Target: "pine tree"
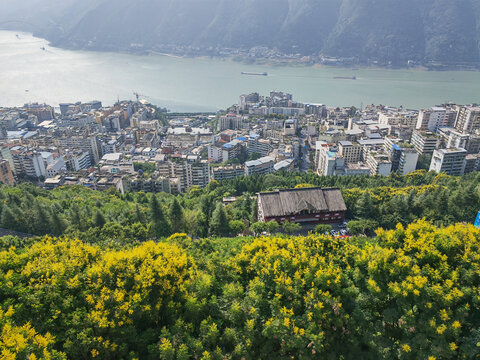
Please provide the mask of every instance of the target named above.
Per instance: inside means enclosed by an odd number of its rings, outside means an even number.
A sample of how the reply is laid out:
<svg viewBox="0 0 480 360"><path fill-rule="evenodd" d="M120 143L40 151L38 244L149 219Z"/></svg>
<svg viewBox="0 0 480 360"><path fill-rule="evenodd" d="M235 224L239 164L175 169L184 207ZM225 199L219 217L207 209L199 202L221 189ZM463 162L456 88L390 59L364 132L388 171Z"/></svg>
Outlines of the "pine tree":
<svg viewBox="0 0 480 360"><path fill-rule="evenodd" d="M52 234L57 236L63 234L67 226L65 220L55 211L52 212L51 223L51 232Z"/></svg>
<svg viewBox="0 0 480 360"><path fill-rule="evenodd" d="M166 219L164 212L155 195L153 195L150 202L150 212L152 224L151 229L153 236L157 237L168 236L171 234L170 225Z"/></svg>
<svg viewBox="0 0 480 360"><path fill-rule="evenodd" d="M361 218L368 219L371 217L372 213L372 200L369 191L365 191L358 199L356 205L356 212L358 217Z"/></svg>
<svg viewBox="0 0 480 360"><path fill-rule="evenodd" d="M41 204L37 201L36 200L34 207L34 233L37 234L43 235L49 233L51 229L51 225L49 217L46 211Z"/></svg>
<svg viewBox="0 0 480 360"><path fill-rule="evenodd" d="M145 218L143 213L140 209L137 203L135 209L135 214L136 222L143 224L145 224Z"/></svg>
<svg viewBox="0 0 480 360"><path fill-rule="evenodd" d="M9 206L5 205L3 208L1 217L0 222L0 226L5 229L13 230L17 230L18 228L18 224L17 219L14 213Z"/></svg>
<svg viewBox="0 0 480 360"><path fill-rule="evenodd" d="M101 228L106 224L106 221L102 213L98 210L97 209L95 216L94 222L96 227Z"/></svg>
<svg viewBox="0 0 480 360"><path fill-rule="evenodd" d="M176 198L175 197L169 208L169 218L172 228L173 232L178 233L183 232L184 228L184 217L183 210L180 204Z"/></svg>
<svg viewBox="0 0 480 360"><path fill-rule="evenodd" d="M212 217L210 223L210 231L213 235L222 236L228 235L229 231L230 231L229 227L229 223L225 209L222 203L218 203L215 209L212 214Z"/></svg>

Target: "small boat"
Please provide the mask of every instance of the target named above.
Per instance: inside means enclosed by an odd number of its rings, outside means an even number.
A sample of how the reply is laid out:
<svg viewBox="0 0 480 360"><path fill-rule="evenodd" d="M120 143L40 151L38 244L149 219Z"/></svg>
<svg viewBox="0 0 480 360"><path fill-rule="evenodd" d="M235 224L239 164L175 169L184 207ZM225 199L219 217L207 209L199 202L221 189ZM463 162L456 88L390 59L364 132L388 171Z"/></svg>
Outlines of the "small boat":
<svg viewBox="0 0 480 360"><path fill-rule="evenodd" d="M16 35L16 38L19 39L20 39L20 37L17 33Z"/></svg>
<svg viewBox="0 0 480 360"><path fill-rule="evenodd" d="M39 48L44 51L46 51L46 48L44 47Z"/></svg>
<svg viewBox="0 0 480 360"><path fill-rule="evenodd" d="M334 79L338 79L351 80L355 80L357 79L356 76L335 76Z"/></svg>
<svg viewBox="0 0 480 360"><path fill-rule="evenodd" d="M261 76L268 76L268 73L266 72L261 73L251 72L243 72L240 74L244 75Z"/></svg>

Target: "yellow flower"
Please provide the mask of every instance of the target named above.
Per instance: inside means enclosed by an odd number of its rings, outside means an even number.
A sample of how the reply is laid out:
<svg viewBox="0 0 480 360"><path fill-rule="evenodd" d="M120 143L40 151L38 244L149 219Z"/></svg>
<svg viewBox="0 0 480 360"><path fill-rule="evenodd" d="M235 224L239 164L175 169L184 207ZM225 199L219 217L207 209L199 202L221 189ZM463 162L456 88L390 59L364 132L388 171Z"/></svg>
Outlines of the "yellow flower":
<svg viewBox="0 0 480 360"><path fill-rule="evenodd" d="M443 323L441 326L440 324L439 328L438 326L436 330L438 334L443 334L447 328Z"/></svg>
<svg viewBox="0 0 480 360"><path fill-rule="evenodd" d="M435 360L437 359L433 356L429 356L428 359L429 360Z"/></svg>
<svg viewBox="0 0 480 360"><path fill-rule="evenodd" d="M97 357L99 354L98 350L94 349L92 349L91 352L92 357Z"/></svg>
<svg viewBox="0 0 480 360"><path fill-rule="evenodd" d="M407 344L403 344L405 345L402 345L402 349L404 352L409 353L411 351L411 347Z"/></svg>
<svg viewBox="0 0 480 360"><path fill-rule="evenodd" d="M461 325L459 321L454 321L452 325L452 326L454 329L458 329L462 326Z"/></svg>
<svg viewBox="0 0 480 360"><path fill-rule="evenodd" d="M451 342L449 345L451 351L456 351L458 348L459 347L455 344L457 343Z"/></svg>

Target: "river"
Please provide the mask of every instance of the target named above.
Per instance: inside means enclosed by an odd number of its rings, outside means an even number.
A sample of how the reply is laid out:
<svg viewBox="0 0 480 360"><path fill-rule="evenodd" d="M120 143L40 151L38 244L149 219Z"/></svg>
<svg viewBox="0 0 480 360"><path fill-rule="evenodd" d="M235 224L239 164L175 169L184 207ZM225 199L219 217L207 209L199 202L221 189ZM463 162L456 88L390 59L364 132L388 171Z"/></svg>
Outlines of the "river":
<svg viewBox="0 0 480 360"><path fill-rule="evenodd" d="M480 101L480 72L457 71L435 72L417 70L363 69L349 69L345 68L247 65L230 60L199 58L183 58L160 55L145 55L65 50L49 46L47 41L22 32L0 31L0 106L18 106L28 102L45 102L56 106L62 102L87 101L97 99L108 105L112 104L118 99L135 99L134 92L140 93L151 102L174 111L213 111L225 108L238 101L238 95L257 91L265 95L271 90L279 90L292 93L296 101L322 103L331 106L359 106L373 103L414 108L428 107L447 101L465 104ZM243 76L241 72L267 72L268 76ZM356 80L334 79L339 76L348 77L356 76Z"/></svg>

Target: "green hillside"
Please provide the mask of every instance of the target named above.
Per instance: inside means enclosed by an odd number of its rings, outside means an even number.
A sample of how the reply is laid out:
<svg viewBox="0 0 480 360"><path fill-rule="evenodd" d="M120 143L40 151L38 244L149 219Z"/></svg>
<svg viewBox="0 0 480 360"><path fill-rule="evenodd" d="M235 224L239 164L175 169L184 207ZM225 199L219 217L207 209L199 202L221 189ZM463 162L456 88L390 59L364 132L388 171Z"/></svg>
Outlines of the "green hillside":
<svg viewBox="0 0 480 360"><path fill-rule="evenodd" d="M4 0L0 6L0 21L19 20L24 22L4 24L0 27L28 29L48 38L55 44L63 47L102 50L115 50L130 49L133 44L142 44L144 49L150 49L165 45L181 48L183 52L204 53L212 52L216 48L238 48L249 49L256 46L263 46L280 50L286 53L319 54L336 57L355 57L358 61L375 60L403 65L410 59L421 63L438 62L449 65L479 64L480 14L478 1L474 0L227 0L85 0L70 0L59 3L52 0Z"/></svg>

